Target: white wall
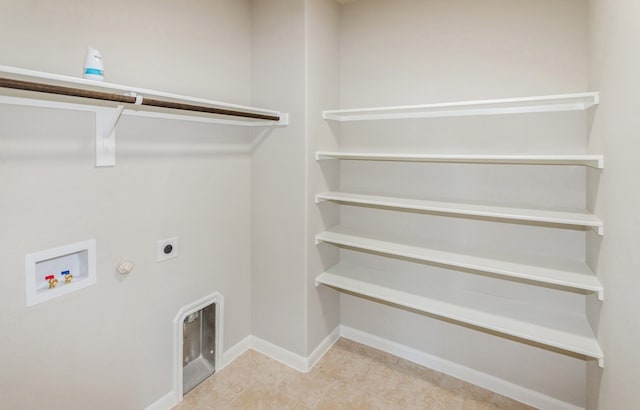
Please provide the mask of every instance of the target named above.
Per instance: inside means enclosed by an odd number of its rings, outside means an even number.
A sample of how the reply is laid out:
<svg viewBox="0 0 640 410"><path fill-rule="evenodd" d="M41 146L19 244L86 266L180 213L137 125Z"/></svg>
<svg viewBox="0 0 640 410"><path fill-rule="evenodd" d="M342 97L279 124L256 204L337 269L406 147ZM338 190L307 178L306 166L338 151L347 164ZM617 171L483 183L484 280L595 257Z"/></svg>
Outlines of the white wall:
<svg viewBox="0 0 640 410"><path fill-rule="evenodd" d="M316 234L336 225L339 221L338 209L315 204L315 194L338 188L338 164L331 164L326 161L316 162L314 153L319 150L337 150L338 140L332 131L328 122L322 119L321 112L339 106L339 8L334 0L307 0L307 117L307 136L308 142L306 152L308 178L307 193L308 230L307 234L308 262L306 289L307 299L307 354L311 353L339 324L339 294L323 286L315 287L315 277L337 262L338 258L338 250L316 245L314 239Z"/></svg>
<svg viewBox="0 0 640 410"><path fill-rule="evenodd" d="M261 0L252 2L252 19L251 32L252 46L251 77L252 91L251 100L254 105L274 106L290 115L290 126L272 131L252 152L251 182L252 220L252 331L254 335L298 355L306 356L305 272L306 268L306 195L305 72L305 2L301 0Z"/></svg>
<svg viewBox="0 0 640 410"><path fill-rule="evenodd" d="M640 3L630 0L589 0L589 88L601 92L601 103L595 114L589 147L591 152L605 154L605 168L601 173L593 172L589 174L590 202L598 215L605 221L606 235L602 240L591 236L589 243L592 267L596 270L605 288L606 299L603 304L590 299L589 308L605 357L605 369L588 366L589 409L635 409L640 401L638 381L640 335L639 316L640 305L637 295L640 284L638 273L640 269L638 226L638 218L634 216L640 202L640 191L636 176L640 174L637 157L640 152L640 144L637 139L640 122L637 111L637 96L640 89L638 78L640 63L637 40L640 36Z"/></svg>
<svg viewBox="0 0 640 410"><path fill-rule="evenodd" d="M290 126L274 131L257 145L252 155L252 251L253 264L252 289L252 329L253 335L306 358L339 324L339 300L337 294L325 288L314 286L314 278L337 259L336 249L320 253L312 240L315 234L336 223L338 213L321 214L315 204L314 195L318 189L326 190L326 186L338 183L335 171L325 174L315 160L314 151L337 146L337 142L320 113L338 104L338 8L333 0L264 0L252 2L252 104L274 106L290 115Z"/></svg>
<svg viewBox="0 0 640 410"><path fill-rule="evenodd" d="M587 90L587 24L586 3L581 0L557 1L468 0L440 1L402 0L398 1L369 0L344 4L341 11L340 108L423 103L578 92ZM346 295L341 297L341 320L344 324L488 374L573 405L584 406L586 361ZM341 190L427 198L437 197L497 201L525 205L585 207L586 172L580 167L553 167L432 164L401 164L342 161L340 172ZM517 116L353 123L340 126L340 146L342 150L359 152L374 151L450 153L580 153L586 151L587 118L584 113ZM491 251L509 250L526 254L585 259L585 235L583 231L342 206L340 225L395 234L409 234L442 242L457 242ZM416 280L478 290L523 303L569 312L584 313L585 299L583 295L343 250L341 259L416 276Z"/></svg>
<svg viewBox="0 0 640 410"><path fill-rule="evenodd" d="M225 296L225 346L231 346L250 334L250 174L249 139L244 131L212 125L126 117L121 120L117 132L117 165L113 168L94 168L94 121L91 114L0 105L0 245L3 250L0 297L0 408L44 408L141 409L172 390L173 318L181 306L217 290ZM248 1L91 1L4 1L0 1L0 63L79 77L87 44L99 48L105 60L106 77L109 81L232 102L250 103L250 14ZM25 308L24 254L89 238L97 239L97 285L35 307ZM156 240L177 235L181 244L178 259L156 264ZM122 258L131 258L137 265L128 277L117 276L114 266Z"/></svg>

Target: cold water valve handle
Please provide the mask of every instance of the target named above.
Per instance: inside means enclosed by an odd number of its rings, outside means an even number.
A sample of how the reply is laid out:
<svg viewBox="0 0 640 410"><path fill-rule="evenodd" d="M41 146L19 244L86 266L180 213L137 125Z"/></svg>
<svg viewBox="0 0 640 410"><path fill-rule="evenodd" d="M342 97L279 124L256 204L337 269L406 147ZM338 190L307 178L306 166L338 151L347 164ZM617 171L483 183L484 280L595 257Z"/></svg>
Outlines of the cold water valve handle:
<svg viewBox="0 0 640 410"><path fill-rule="evenodd" d="M45 277L45 280L47 280L49 284L49 289L55 288L58 282L54 275L49 275Z"/></svg>
<svg viewBox="0 0 640 410"><path fill-rule="evenodd" d="M71 272L67 270L62 272L61 273L65 280L65 284L71 283L72 279L73 279L73 275L69 273Z"/></svg>

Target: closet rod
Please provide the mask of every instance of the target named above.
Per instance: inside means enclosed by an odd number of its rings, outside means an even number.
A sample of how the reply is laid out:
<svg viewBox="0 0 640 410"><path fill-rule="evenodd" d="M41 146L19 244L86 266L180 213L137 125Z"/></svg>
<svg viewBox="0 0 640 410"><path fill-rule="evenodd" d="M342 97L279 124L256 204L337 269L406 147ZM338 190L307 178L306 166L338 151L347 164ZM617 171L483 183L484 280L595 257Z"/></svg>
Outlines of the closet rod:
<svg viewBox="0 0 640 410"><path fill-rule="evenodd" d="M107 92L87 90L76 88L52 85L20 80L16 80L5 78L0 78L0 87L60 95L123 103L136 104L136 97ZM272 115L204 106L166 101L148 98L143 98L142 105L164 108L198 112L265 120L279 121L280 117L276 115Z"/></svg>

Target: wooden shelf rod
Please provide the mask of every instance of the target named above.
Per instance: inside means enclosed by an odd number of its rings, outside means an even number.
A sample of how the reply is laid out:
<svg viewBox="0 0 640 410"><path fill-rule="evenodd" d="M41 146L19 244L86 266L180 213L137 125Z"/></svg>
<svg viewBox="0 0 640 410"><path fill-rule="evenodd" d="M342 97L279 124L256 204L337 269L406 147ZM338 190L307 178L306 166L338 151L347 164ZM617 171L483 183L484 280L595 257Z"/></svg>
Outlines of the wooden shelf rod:
<svg viewBox="0 0 640 410"><path fill-rule="evenodd" d="M0 87L14 89L52 94L75 97L129 104L136 104L162 108L205 113L274 121L280 121L280 117L276 115L261 114L253 112L227 109L191 104L180 103L148 98L143 97L140 104L139 97L108 92L88 90L77 88L38 83L36 82L17 80L5 78L0 78Z"/></svg>

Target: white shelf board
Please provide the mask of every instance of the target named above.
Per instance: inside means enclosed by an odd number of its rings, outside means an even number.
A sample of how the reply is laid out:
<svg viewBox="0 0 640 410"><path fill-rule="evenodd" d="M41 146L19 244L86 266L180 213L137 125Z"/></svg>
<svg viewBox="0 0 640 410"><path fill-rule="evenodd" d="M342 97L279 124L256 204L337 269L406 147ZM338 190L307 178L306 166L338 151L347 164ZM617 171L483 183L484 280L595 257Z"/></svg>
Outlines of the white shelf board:
<svg viewBox="0 0 640 410"><path fill-rule="evenodd" d="M421 162L487 164L510 164L533 165L554 165L587 166L600 169L603 169L603 156L586 154L574 155L542 154L478 154L474 155L444 154L434 154L420 153L416 154L396 153L366 153L331 151L318 151L316 154L316 160L336 159L343 160L393 161L402 162Z"/></svg>
<svg viewBox="0 0 640 410"><path fill-rule="evenodd" d="M287 115L274 110L217 101L118 84L91 80L8 66L0 65L0 77L14 80L29 81L58 86L77 88L87 90L132 95L139 95L145 98L159 99L179 103L233 110L249 111L253 113L277 116L281 118L280 122L248 118L242 119L229 119L227 116L193 112L181 112L174 110L133 105L129 103L122 114L128 115L161 118L176 119L191 121L251 126L287 125L288 120ZM25 91L4 89L0 87L0 93L5 94L0 96L0 103L18 105L25 105L64 109L93 111L95 107L105 107L106 102L98 102L82 98L51 96L44 98L44 94ZM114 106L121 103L114 103L109 104ZM78 103L68 103L73 100Z"/></svg>
<svg viewBox="0 0 640 410"><path fill-rule="evenodd" d="M603 222L587 210L561 210L522 208L489 204L440 201L379 196L340 192L324 192L316 195L316 203L325 200L349 204L379 206L408 210L417 210L459 215L477 216L504 219L589 227L594 229L602 236L603 230Z"/></svg>
<svg viewBox="0 0 640 410"><path fill-rule="evenodd" d="M465 249L449 244L444 248L442 242L436 243L425 239L377 234L348 228L337 227L316 235L316 243L325 242L330 244L401 257L458 268L467 269L513 278L578 290L597 293L599 299L603 300L603 287L597 277L583 261L556 259L542 256L488 253L470 249Z"/></svg>
<svg viewBox="0 0 640 410"><path fill-rule="evenodd" d="M450 288L421 285L416 285L415 281L405 278L402 274L373 270L358 266L340 263L318 276L315 282L341 290L372 298L433 315L519 338L555 348L597 359L602 366L603 353L585 316L551 311L524 304L515 300L511 300L482 293Z"/></svg>
<svg viewBox="0 0 640 410"><path fill-rule="evenodd" d="M498 99L412 105L331 110L327 110L322 113L324 119L336 121L354 121L397 119L418 118L426 118L512 114L544 112L576 111L584 110L599 104L599 92L585 92L582 93Z"/></svg>

